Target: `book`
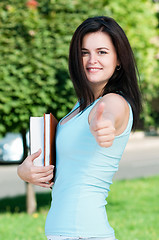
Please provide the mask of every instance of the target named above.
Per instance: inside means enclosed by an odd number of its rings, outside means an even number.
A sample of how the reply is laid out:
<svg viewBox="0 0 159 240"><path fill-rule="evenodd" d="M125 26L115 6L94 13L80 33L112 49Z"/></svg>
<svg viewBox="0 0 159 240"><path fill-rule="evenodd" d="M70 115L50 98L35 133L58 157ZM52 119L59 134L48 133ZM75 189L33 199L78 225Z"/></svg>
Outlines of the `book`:
<svg viewBox="0 0 159 240"><path fill-rule="evenodd" d="M56 127L58 123L57 119L50 113L51 114L45 114L45 112L43 117L30 117L30 153L32 154L36 152L41 148L42 152L39 157L34 160L34 162L33 162L35 166L43 166L54 165L55 167L56 161L55 143Z"/></svg>

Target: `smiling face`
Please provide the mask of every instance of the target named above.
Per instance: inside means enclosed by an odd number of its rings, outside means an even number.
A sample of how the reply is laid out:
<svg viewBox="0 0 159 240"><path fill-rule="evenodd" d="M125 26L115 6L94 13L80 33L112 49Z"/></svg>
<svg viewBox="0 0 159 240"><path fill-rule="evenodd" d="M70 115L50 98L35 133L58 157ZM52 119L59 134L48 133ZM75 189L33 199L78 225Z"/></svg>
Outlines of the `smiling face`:
<svg viewBox="0 0 159 240"><path fill-rule="evenodd" d="M110 37L107 33L101 32L96 32L94 33L89 33L84 36L82 44L82 54L83 64L84 70L88 79L90 83L90 85L95 95L99 94L107 83L110 78L113 74L117 65L119 65L115 48Z"/></svg>

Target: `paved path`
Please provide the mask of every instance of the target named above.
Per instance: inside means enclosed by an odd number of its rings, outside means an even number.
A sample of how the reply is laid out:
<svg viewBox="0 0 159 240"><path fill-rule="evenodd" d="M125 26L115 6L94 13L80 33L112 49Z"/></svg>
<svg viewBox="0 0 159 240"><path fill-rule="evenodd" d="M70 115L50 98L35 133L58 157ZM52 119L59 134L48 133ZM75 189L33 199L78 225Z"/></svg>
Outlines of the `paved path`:
<svg viewBox="0 0 159 240"><path fill-rule="evenodd" d="M114 179L130 179L134 178L150 176L159 175L159 137L142 137L142 136L138 138L134 137L135 138L131 137L129 141L119 165L119 171L115 174Z"/></svg>
<svg viewBox="0 0 159 240"><path fill-rule="evenodd" d="M159 137L143 137L142 134L131 136L124 153L120 163L119 171L117 173L114 177L114 179L129 179L139 177L148 176L159 175ZM7 165L9 166L0 165L0 198L18 195L25 194L25 183L18 178L16 171L17 165ZM51 191L40 187L35 187L35 192L47 191Z"/></svg>

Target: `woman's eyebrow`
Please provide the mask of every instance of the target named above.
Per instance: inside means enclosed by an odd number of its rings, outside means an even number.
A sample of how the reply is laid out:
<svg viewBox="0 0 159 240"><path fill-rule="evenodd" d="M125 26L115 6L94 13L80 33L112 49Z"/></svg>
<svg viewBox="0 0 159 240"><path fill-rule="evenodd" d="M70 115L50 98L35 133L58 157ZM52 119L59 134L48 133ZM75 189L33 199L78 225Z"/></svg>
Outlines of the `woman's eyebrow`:
<svg viewBox="0 0 159 240"><path fill-rule="evenodd" d="M101 47L97 48L97 50L106 49L107 50L111 50L109 48L105 47ZM89 50L86 48L82 48L82 50Z"/></svg>
<svg viewBox="0 0 159 240"><path fill-rule="evenodd" d="M99 50L103 49L110 50L109 48L105 47L96 48Z"/></svg>

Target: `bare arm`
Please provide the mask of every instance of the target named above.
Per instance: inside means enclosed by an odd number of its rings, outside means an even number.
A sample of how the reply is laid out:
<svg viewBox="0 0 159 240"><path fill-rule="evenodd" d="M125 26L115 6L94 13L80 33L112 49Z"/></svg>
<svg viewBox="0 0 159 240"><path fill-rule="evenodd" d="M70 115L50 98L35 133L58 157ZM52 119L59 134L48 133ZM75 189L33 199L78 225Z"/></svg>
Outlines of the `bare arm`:
<svg viewBox="0 0 159 240"><path fill-rule="evenodd" d="M52 187L53 183L49 184L47 182L53 178L53 172L54 166L52 165L44 167L34 166L33 162L35 158L36 158L41 154L41 150L39 150L39 151L29 156L24 160L22 164L18 166L17 171L18 176L23 180L30 183L43 187L48 188Z"/></svg>
<svg viewBox="0 0 159 240"><path fill-rule="evenodd" d="M113 143L115 136L120 135L125 129L127 125L129 117L129 108L127 103L125 99L122 97L116 94L110 93L112 94L108 94L103 97L99 101L94 107L90 113L89 117L90 129L91 132L100 146L105 147L110 147Z"/></svg>

